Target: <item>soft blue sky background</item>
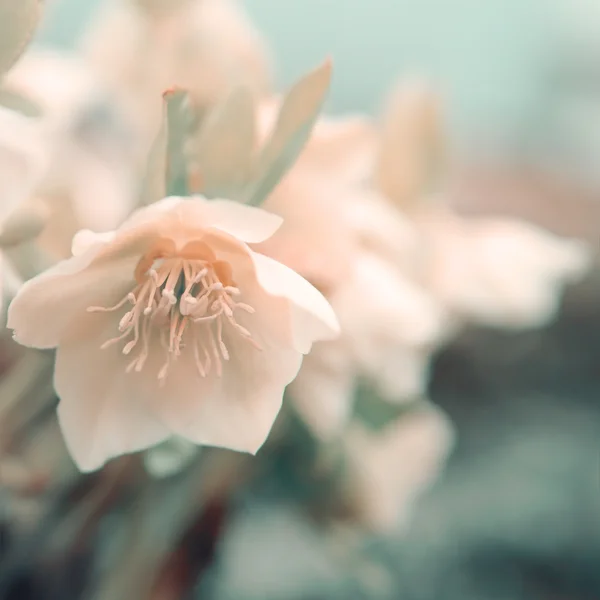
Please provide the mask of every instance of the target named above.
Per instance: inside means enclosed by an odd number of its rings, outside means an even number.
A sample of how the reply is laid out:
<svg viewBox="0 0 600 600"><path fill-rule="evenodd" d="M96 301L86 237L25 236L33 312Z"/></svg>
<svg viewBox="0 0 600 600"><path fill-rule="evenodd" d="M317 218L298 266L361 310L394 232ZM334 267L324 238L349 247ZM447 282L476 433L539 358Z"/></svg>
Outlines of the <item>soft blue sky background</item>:
<svg viewBox="0 0 600 600"><path fill-rule="evenodd" d="M587 51L585 45L600 37L600 0L246 0L245 6L272 46L278 64L280 82L286 83L327 55L334 57L335 77L328 108L335 111L357 110L376 111L384 93L398 76L417 73L432 80L444 94L453 131L460 131L463 139L485 136L499 145L518 145L555 126L556 90L549 90L556 65L563 57ZM45 41L67 46L101 0L55 0L41 37Z"/></svg>

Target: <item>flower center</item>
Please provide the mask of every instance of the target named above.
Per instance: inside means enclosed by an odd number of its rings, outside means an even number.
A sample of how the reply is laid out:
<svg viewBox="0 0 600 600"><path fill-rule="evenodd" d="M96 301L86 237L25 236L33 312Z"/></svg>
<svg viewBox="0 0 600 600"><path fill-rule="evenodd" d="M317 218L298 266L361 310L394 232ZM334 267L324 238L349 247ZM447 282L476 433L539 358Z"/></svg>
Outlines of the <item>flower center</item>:
<svg viewBox="0 0 600 600"><path fill-rule="evenodd" d="M157 374L161 384L165 383L171 365L186 347L194 354L195 365L200 376L206 377L214 367L217 376L222 376L223 362L229 360L230 354L223 337L224 328L231 329L258 350L262 349L248 330L236 321L236 314L239 310L253 315L254 308L237 300L241 293L232 279L232 270L229 263L217 260L211 249L203 242L190 243L180 251L176 251L173 243L168 240L160 240L139 262L135 271L136 287L113 307L89 307L87 312L115 312L130 304L131 308L120 318L118 329L121 334L101 344L102 350L123 341L123 355L136 354L126 368L127 372L141 372L148 358L151 344L158 342L166 353L165 362Z"/></svg>

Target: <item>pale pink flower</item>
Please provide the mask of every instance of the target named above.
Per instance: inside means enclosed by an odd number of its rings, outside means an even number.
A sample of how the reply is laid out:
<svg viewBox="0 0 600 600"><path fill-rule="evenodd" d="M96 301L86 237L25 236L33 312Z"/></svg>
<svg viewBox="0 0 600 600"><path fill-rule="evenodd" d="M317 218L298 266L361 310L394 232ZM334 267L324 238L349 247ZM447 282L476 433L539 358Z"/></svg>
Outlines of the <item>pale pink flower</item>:
<svg viewBox="0 0 600 600"><path fill-rule="evenodd" d="M44 196L50 211L48 222L40 241L43 248L59 258L70 256L70 246L73 236L79 229L88 228L97 231L105 231L113 229L123 222L134 207L132 203L138 186L136 175L145 163L146 148L130 129L119 106L113 102L99 81L82 60L69 54L46 50L37 50L28 53L5 78L4 85L10 90L20 94L37 104L42 112L40 123L45 131L50 150L50 164L45 176L39 185L39 193Z"/></svg>
<svg viewBox="0 0 600 600"><path fill-rule="evenodd" d="M328 439L341 433L352 415L354 391L359 377L367 378L388 401L399 402L422 394L427 384L430 353L447 337L448 325L444 311L417 283L406 276L405 271L418 256L419 240L411 223L381 198L364 188L367 174L373 167L375 132L370 121L353 117L338 120L321 119L298 161L266 201L264 207L284 218L284 223L277 233L256 248L299 272L325 294L340 318L342 335L334 341L318 343L304 363L299 376L288 389L296 408L318 438ZM259 130L267 132L273 119L275 100L259 113ZM393 264L402 256L407 265Z"/></svg>
<svg viewBox="0 0 600 600"><path fill-rule="evenodd" d="M348 499L362 522L371 529L385 533L394 533L407 527L418 499L436 480L453 445L454 437L452 426L443 413L432 406L426 410L421 410L401 417L384 426L383 430L372 430L355 422L344 438L345 453L348 464L347 485Z"/></svg>
<svg viewBox="0 0 600 600"><path fill-rule="evenodd" d="M243 9L242 4L233 0L188 0L176 2L170 0L166 2L111 2L94 21L83 42L83 52L90 63L112 89L125 98L130 107L132 120L148 128L148 135L152 136L161 113L160 95L166 88L179 87L188 90L196 106L203 108L213 104L235 85L244 83L262 94L271 84L271 72L266 46Z"/></svg>
<svg viewBox="0 0 600 600"><path fill-rule="evenodd" d="M315 340L333 338L339 329L336 317L324 297L296 273L272 259L250 250L246 243L257 243L269 237L280 225L280 219L264 211L225 200L194 199L168 198L138 211L115 232L98 235L83 231L74 238L72 257L26 283L9 308L8 324L18 342L38 348L57 348L55 386L60 399L58 414L68 447L82 471L96 469L113 456L144 449L176 435L199 444L221 446L254 453L262 445L279 410L284 388L296 375L303 357Z"/></svg>
<svg viewBox="0 0 600 600"><path fill-rule="evenodd" d="M586 244L576 240L566 240L531 224L503 218L475 218L459 217L443 210L421 214L419 220L429 252L428 281L432 291L449 310L465 319L488 325L513 328L540 327L552 320L559 311L563 287L581 279L591 266L591 254Z"/></svg>
<svg viewBox="0 0 600 600"><path fill-rule="evenodd" d="M354 403L354 391L359 378L366 379L383 400L393 403L400 403L422 396L428 383L430 354L449 334L449 324L445 313L435 301L388 262L369 252L357 254L348 279L328 296L341 324L342 334L337 340L317 343L289 390L299 413L315 434L322 439L329 439L342 433L352 415Z"/></svg>
<svg viewBox="0 0 600 600"><path fill-rule="evenodd" d="M408 272L431 292L450 312L463 320L504 327L537 327L549 322L557 314L563 287L582 278L591 266L590 248L579 241L560 238L535 226L517 220L501 218L466 218L452 211L447 191L448 173L440 171L443 143L440 104L436 96L426 86L411 84L399 87L394 93L382 129L377 165L374 172L376 189L411 220L416 231L419 249ZM405 255L386 242L383 246L391 259L406 266ZM436 194L431 193L432 186L439 188Z"/></svg>

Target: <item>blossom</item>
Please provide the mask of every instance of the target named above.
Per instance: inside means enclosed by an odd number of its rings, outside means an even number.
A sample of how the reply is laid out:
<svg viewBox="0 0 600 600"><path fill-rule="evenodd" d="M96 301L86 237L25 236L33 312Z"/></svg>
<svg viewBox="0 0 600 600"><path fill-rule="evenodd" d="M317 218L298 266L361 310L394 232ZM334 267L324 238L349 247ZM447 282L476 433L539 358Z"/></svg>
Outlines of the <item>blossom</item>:
<svg viewBox="0 0 600 600"><path fill-rule="evenodd" d="M26 283L9 308L8 325L19 343L39 348L56 348L55 387L59 397L58 416L69 449L81 470L95 470L111 457L147 448L178 435L198 444L219 446L255 453L263 443L280 408L284 387L296 376L302 357L316 340L334 338L339 328L334 312L322 295L295 272L270 258L250 250L247 243L257 243L273 234L282 220L264 211L227 200L168 198L135 212L117 231L103 234L82 231L73 239L73 256Z"/></svg>
<svg viewBox="0 0 600 600"><path fill-rule="evenodd" d="M318 343L304 362L299 375L288 390L295 408L317 437L328 439L341 433L352 415L354 391L359 378L367 378L388 401L401 402L422 394L427 383L429 355L448 334L447 315L422 286L407 275L418 250L417 239L409 221L365 187L368 172L373 168L376 138L373 126L367 119L351 117L317 120L312 136L297 162L265 202L264 207L285 219L277 233L255 248L289 266L317 286L328 298L340 320L342 332L338 339ZM259 130L266 130L273 115L273 104L263 105L259 118ZM400 256L404 256L405 264L397 263Z"/></svg>
<svg viewBox="0 0 600 600"><path fill-rule="evenodd" d="M462 318L490 326L517 328L540 327L552 320L559 310L562 288L581 279L591 267L591 254L586 244L578 240L563 239L534 225L507 218L474 218L460 217L439 209L420 216L419 220L429 249L427 276L430 288L448 309Z"/></svg>
<svg viewBox="0 0 600 600"><path fill-rule="evenodd" d="M2 191L0 201L0 248L18 243L38 232L43 223L44 208L33 200L38 184L46 171L48 159L46 141L42 131L35 120L4 108L0 107L0 175L2 182ZM0 253L0 264L4 271L8 265L4 262L4 258Z"/></svg>
<svg viewBox="0 0 600 600"><path fill-rule="evenodd" d="M358 253L349 278L333 292L327 296L341 322L342 334L337 340L317 343L289 390L299 413L319 438L328 439L340 434L347 425L352 415L355 388L359 378L367 379L374 391L385 401L397 404L423 395L429 379L429 359L432 352L447 336L450 330L445 313L432 297L406 277L389 262L370 252Z"/></svg>
<svg viewBox="0 0 600 600"><path fill-rule="evenodd" d="M113 2L95 19L83 39L83 53L93 68L130 107L130 117L152 137L161 113L160 96L165 89L176 87L188 90L197 108L210 107L234 85L244 83L260 94L270 86L271 78L267 49L261 37L239 3L234 0L186 0L177 2L163 1Z"/></svg>
<svg viewBox="0 0 600 600"><path fill-rule="evenodd" d="M138 186L136 175L145 163L146 148L125 121L122 107L108 94L99 80L82 60L67 53L45 50L36 50L28 53L5 78L4 85L10 90L36 103L41 110L40 125L44 130L50 150L50 165L39 185L39 191L46 201L50 212L47 225L39 242L45 250L60 258L69 257L72 238L79 229L88 228L97 231L111 230L121 224L133 208L132 201Z"/></svg>
<svg viewBox="0 0 600 600"><path fill-rule="evenodd" d="M379 147L374 172L374 192L387 199L391 207L411 221L414 228L417 249L407 272L429 290L455 318L487 325L514 328L539 327L549 322L559 310L561 293L565 285L580 280L591 266L590 249L579 240L563 239L529 223L507 218L478 218L461 216L453 210L449 181L450 169L440 169L437 161L442 154L442 122L437 98L425 85L410 83L400 86L393 94L381 130ZM394 248L389 235L380 245L392 260L406 267L406 254ZM437 191L432 192L432 183L436 183Z"/></svg>
<svg viewBox="0 0 600 600"><path fill-rule="evenodd" d="M347 496L359 519L367 526L377 531L388 532L407 526L417 500L437 478L453 445L454 435L452 425L440 410L432 406L401 417L387 424L382 430L372 431L357 422L353 424L344 439L345 454L348 465L346 485Z"/></svg>

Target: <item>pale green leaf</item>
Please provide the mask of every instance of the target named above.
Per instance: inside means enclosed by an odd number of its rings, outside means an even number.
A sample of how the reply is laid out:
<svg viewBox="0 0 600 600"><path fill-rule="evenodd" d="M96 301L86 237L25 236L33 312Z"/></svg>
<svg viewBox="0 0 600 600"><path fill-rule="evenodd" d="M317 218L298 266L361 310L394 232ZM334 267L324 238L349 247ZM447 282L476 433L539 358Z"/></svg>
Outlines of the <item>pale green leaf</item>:
<svg viewBox="0 0 600 600"><path fill-rule="evenodd" d="M139 204L144 205L151 204L169 195L184 195L186 190L178 189L186 185L185 161L183 156L184 140L189 120L186 108L187 98L187 92L180 90L168 90L163 96L163 113L161 126L150 152L145 175L142 182Z"/></svg>
<svg viewBox="0 0 600 600"><path fill-rule="evenodd" d="M256 106L251 90L241 87L233 90L225 99L213 109L201 126L198 136L193 140L190 149L190 157L195 176L192 183L192 191L201 193L207 197L223 197L234 199L248 180L252 164L256 137Z"/></svg>
<svg viewBox="0 0 600 600"><path fill-rule="evenodd" d="M26 48L32 37L41 18L43 10L43 0L0 0L0 74L4 74L14 65Z"/></svg>
<svg viewBox="0 0 600 600"><path fill-rule="evenodd" d="M31 118L36 118L41 116L43 112L41 107L35 102L29 98L15 91L8 88L0 87L0 106L20 113Z"/></svg>
<svg viewBox="0 0 600 600"><path fill-rule="evenodd" d="M244 200L251 205L260 205L297 159L309 137L323 104L331 79L331 63L328 59L325 63L304 77L292 87L284 99L273 132L263 148L253 171L252 181L243 194Z"/></svg>

